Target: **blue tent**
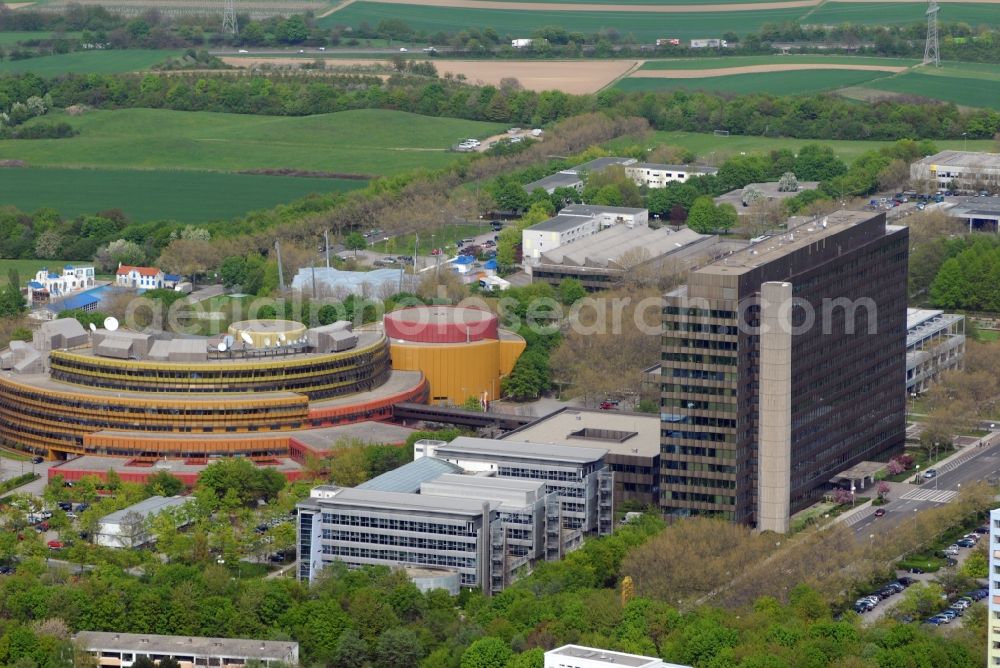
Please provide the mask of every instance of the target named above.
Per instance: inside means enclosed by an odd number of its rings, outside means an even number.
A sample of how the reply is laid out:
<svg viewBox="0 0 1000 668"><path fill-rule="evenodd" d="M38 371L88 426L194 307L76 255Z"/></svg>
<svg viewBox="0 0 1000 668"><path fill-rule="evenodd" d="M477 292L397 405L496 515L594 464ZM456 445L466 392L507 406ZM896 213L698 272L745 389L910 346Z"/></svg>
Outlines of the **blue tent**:
<svg viewBox="0 0 1000 668"><path fill-rule="evenodd" d="M495 259L491 259L484 264L484 268L487 270L496 270L498 266Z"/></svg>
<svg viewBox="0 0 1000 668"><path fill-rule="evenodd" d="M471 256L461 255L454 259L453 264L466 265L474 263L475 258Z"/></svg>

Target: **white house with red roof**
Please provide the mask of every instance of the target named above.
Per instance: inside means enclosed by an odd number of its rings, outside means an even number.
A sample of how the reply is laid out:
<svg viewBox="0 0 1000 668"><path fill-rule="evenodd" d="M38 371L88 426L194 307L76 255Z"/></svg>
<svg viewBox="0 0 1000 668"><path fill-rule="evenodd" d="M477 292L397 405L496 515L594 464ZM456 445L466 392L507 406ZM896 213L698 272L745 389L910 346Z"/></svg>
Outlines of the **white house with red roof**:
<svg viewBox="0 0 1000 668"><path fill-rule="evenodd" d="M120 265L116 273L116 285L125 287L144 290L159 289L164 287L164 272L157 268L153 267L132 266Z"/></svg>

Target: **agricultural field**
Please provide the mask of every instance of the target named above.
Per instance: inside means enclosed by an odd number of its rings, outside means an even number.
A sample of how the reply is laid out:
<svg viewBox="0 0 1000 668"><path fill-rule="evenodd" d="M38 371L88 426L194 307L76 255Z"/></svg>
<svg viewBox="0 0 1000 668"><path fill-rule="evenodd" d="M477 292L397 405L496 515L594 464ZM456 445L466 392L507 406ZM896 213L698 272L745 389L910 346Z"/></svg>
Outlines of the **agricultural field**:
<svg viewBox="0 0 1000 668"><path fill-rule="evenodd" d="M118 207L131 219L136 221L167 220L190 223L233 219L250 211L269 208L313 193L349 190L365 186L366 181L238 174L190 171L37 168L3 169L0 178L0 200L25 212L45 207L56 209L66 218Z"/></svg>
<svg viewBox="0 0 1000 668"><path fill-rule="evenodd" d="M810 12L803 13L798 23L814 25L838 25L846 23L863 24L896 25L920 23L925 21L926 3L920 2L863 3L853 2L826 2ZM949 23L964 22L974 26L981 25L1000 26L1000 5L989 3L948 3L940 5L939 21Z"/></svg>
<svg viewBox="0 0 1000 668"><path fill-rule="evenodd" d="M81 132L73 138L8 141L0 142L0 159L20 159L32 166L235 171L285 168L343 174L389 175L417 168L439 168L462 157L445 149L467 137L483 138L506 130L506 125L446 118L435 118L388 110L358 110L302 117L281 117L142 109L112 111L96 111L74 117L52 114L43 118L68 122Z"/></svg>
<svg viewBox="0 0 1000 668"><path fill-rule="evenodd" d="M717 136L710 134L675 131L660 131L651 134L646 142L648 146L671 145L686 148L695 153L700 160L706 160L714 164L721 163L726 157L740 153L765 152L777 149L788 149L796 153L801 146L812 143L816 143L832 147L836 154L849 164L866 151L879 148L889 142L873 141L826 140L741 136ZM993 151L996 143L991 140L968 140L967 147L969 151ZM934 144L941 150L963 150L966 144L961 138L957 140L934 140ZM620 143L627 144L635 144L629 140ZM610 145L612 149L618 145L613 142Z"/></svg>
<svg viewBox="0 0 1000 668"><path fill-rule="evenodd" d="M83 51L18 60L0 60L0 74L16 74L29 72L44 76L55 76L68 73L83 73L110 74L146 70L170 58L180 55L182 51L170 50L112 50L110 51Z"/></svg>
<svg viewBox="0 0 1000 668"><path fill-rule="evenodd" d="M885 77L888 73L877 71L838 70L824 69L754 73L686 78L657 78L629 77L618 82L615 87L627 91L697 90L738 94L755 93L770 93L778 95L808 94L836 90L842 87L864 85L874 80Z"/></svg>
<svg viewBox="0 0 1000 668"><path fill-rule="evenodd" d="M758 56L718 57L648 60L641 66L640 70L695 70L773 65L778 66L792 64L854 65L897 67L909 67L917 64L921 61L913 59L835 55L774 55L772 56Z"/></svg>
<svg viewBox="0 0 1000 668"><path fill-rule="evenodd" d="M591 34L606 28L614 28L624 35L632 34L636 39L647 43L663 37L686 39L719 36L728 30L743 34L757 31L766 23L778 23L797 20L805 11L801 8L731 12L695 11L669 14L636 12L539 10L513 11L502 9L471 9L464 7L446 7L383 3L359 0L321 19L319 23L324 26L345 25L357 26L364 21L376 26L382 20L401 19L414 28L432 33L440 31L458 31L470 26L493 27L500 35L529 36L541 26L558 25L570 32L576 31Z"/></svg>
<svg viewBox="0 0 1000 668"><path fill-rule="evenodd" d="M50 39L56 37L67 39L78 39L82 34L78 32L67 32L59 34L46 31L27 32L23 31L0 31L0 46L7 46L26 41Z"/></svg>
<svg viewBox="0 0 1000 668"><path fill-rule="evenodd" d="M990 78L988 74L977 75L973 77L963 76L949 76L942 74L929 74L924 72L933 70L922 70L877 80L863 86L881 91L921 96L967 106L974 100L975 106L1000 109L1000 78Z"/></svg>

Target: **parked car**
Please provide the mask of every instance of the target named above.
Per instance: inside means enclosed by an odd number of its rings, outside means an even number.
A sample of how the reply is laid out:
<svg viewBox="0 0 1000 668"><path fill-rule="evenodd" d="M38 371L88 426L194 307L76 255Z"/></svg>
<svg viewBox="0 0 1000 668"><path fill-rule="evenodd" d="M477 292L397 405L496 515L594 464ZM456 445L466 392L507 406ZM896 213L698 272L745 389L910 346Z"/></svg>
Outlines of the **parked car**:
<svg viewBox="0 0 1000 668"><path fill-rule="evenodd" d="M904 587L908 587L913 584L916 580L907 576L903 576L897 579L897 583Z"/></svg>
<svg viewBox="0 0 1000 668"><path fill-rule="evenodd" d="M950 619L944 616L940 615L936 615L926 620L925 619L925 623L931 624L935 626L950 623Z"/></svg>
<svg viewBox="0 0 1000 668"><path fill-rule="evenodd" d="M56 540L51 540L47 542L47 547L52 550L58 550L63 548L64 546L63 542Z"/></svg>
<svg viewBox="0 0 1000 668"><path fill-rule="evenodd" d="M64 511L71 511L73 504L70 502L58 502L57 507Z"/></svg>
<svg viewBox="0 0 1000 668"><path fill-rule="evenodd" d="M912 567L908 569L908 572L912 574L924 574L925 570L919 567Z"/></svg>
<svg viewBox="0 0 1000 668"><path fill-rule="evenodd" d="M620 402L613 400L606 400L601 402L599 406L601 410L613 410L618 408Z"/></svg>
<svg viewBox="0 0 1000 668"><path fill-rule="evenodd" d="M966 538L958 540L955 544L960 547L965 548L970 548L975 547L976 541Z"/></svg>
<svg viewBox="0 0 1000 668"><path fill-rule="evenodd" d="M44 462L44 458L39 456L37 456L32 459L33 464L41 464Z"/></svg>
<svg viewBox="0 0 1000 668"><path fill-rule="evenodd" d="M951 608L947 608L938 614L941 616L947 617L950 620L960 616L960 612Z"/></svg>
<svg viewBox="0 0 1000 668"><path fill-rule="evenodd" d="M872 610L874 606L869 602L865 600L858 600L854 605L854 611L860 614L863 614Z"/></svg>
<svg viewBox="0 0 1000 668"><path fill-rule="evenodd" d="M989 527L987 526L981 526L974 529L974 533L978 535L988 534L989 532Z"/></svg>
<svg viewBox="0 0 1000 668"><path fill-rule="evenodd" d="M905 590L905 586L897 581L896 582L892 582L887 585L887 587L894 589L897 593L901 593Z"/></svg>
<svg viewBox="0 0 1000 668"><path fill-rule="evenodd" d="M953 544L942 550L944 555L952 556L956 556L960 553L960 549L957 545Z"/></svg>

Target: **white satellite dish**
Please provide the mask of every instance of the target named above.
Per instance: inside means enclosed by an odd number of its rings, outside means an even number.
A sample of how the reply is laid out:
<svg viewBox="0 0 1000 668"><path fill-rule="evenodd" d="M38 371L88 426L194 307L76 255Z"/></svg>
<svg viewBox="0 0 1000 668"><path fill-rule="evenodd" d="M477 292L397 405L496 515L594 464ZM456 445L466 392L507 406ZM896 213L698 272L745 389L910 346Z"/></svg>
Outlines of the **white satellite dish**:
<svg viewBox="0 0 1000 668"><path fill-rule="evenodd" d="M224 352L228 349L224 340L217 345L217 350L220 352Z"/></svg>
<svg viewBox="0 0 1000 668"><path fill-rule="evenodd" d="M249 345L253 345L253 340L249 333L244 331L239 334L243 342Z"/></svg>
<svg viewBox="0 0 1000 668"><path fill-rule="evenodd" d="M278 339L280 342L284 342L286 341L286 337L285 334L281 333L279 334L278 335Z"/></svg>
<svg viewBox="0 0 1000 668"><path fill-rule="evenodd" d="M95 324L90 322L89 327L92 332L96 332L97 330L97 328Z"/></svg>
<svg viewBox="0 0 1000 668"><path fill-rule="evenodd" d="M118 330L119 326L119 322L117 318L111 316L106 318L103 324L105 329L112 332Z"/></svg>
<svg viewBox="0 0 1000 668"><path fill-rule="evenodd" d="M264 347L268 347L271 345L271 341L270 338L265 338L263 343L264 345Z"/></svg>

